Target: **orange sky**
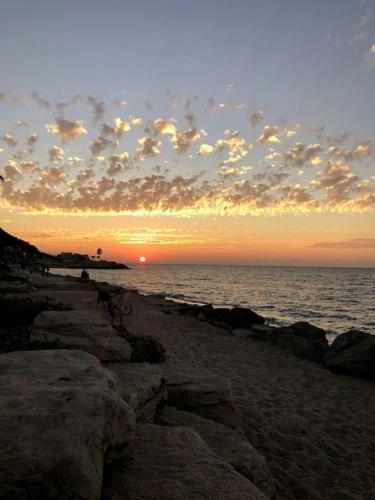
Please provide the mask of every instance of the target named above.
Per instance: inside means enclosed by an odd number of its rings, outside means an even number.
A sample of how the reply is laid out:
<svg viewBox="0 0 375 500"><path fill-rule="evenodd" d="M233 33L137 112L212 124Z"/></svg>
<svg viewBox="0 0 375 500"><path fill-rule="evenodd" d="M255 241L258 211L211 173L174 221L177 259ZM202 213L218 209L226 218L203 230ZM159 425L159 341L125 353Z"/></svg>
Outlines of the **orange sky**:
<svg viewBox="0 0 375 500"><path fill-rule="evenodd" d="M313 214L302 216L287 215L271 217L258 216L181 218L169 217L77 216L16 215L8 213L9 218L1 224L5 229L37 245L41 250L55 254L61 251L71 251L93 255L98 247L103 248L103 258L112 259L124 262L136 262L143 254L149 263L175 263L182 262L266 264L275 265L298 265L375 266L374 216L370 214L351 215Z"/></svg>

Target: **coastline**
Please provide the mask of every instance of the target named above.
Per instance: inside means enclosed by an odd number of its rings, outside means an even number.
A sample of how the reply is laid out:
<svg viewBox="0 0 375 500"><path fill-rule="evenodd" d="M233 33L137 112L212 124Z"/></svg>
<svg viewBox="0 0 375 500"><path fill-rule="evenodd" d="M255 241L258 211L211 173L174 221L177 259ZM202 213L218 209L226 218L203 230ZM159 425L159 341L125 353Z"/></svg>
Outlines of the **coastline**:
<svg viewBox="0 0 375 500"><path fill-rule="evenodd" d="M264 498L252 485L263 488L263 495L281 500L306 499L370 498L375 490L375 437L373 381L332 373L320 363L296 356L287 348L259 339L261 328L249 335L250 328L226 327L209 317L210 311L197 311L167 299L161 295L143 295L136 290L56 275L44 278L35 275L31 285L19 285L29 297L48 297L56 303L62 303L85 316L88 323L96 314L96 291L98 287L109 291L122 290L133 307L133 314L125 318L125 328L136 336L147 336L159 341L166 348L166 361L151 366L152 376L142 371L142 382L137 382L138 391L131 383L127 390L134 394L127 400L140 415L140 398L150 401L149 379L153 380L152 391L162 393L163 378L166 384L166 393L157 400L151 414L153 424L145 429L139 416L136 427L145 432L126 438L136 457L148 464L156 482L166 481L172 472L172 462L183 459L185 474L193 474L197 465L177 454L172 459L162 450L165 439L178 440L180 425L193 429L218 452L215 448L221 440L220 425L236 433L230 439L240 439L248 455L249 450L264 458L266 464L254 471L238 474L231 465L231 489L245 492L242 498ZM129 480L135 470L125 468L120 472L114 472L115 483L124 485L119 478L127 477L126 486L137 489L142 487ZM126 369L141 365L124 360L112 364L112 370L121 374L120 366ZM154 470L155 454L161 452L165 458L161 470ZM111 322L104 310L100 315L105 331ZM146 446L142 436L147 436L160 444L153 447ZM224 487L215 493L225 499L233 498ZM219 466L210 453L205 456L213 468ZM203 424L209 421L215 435L208 435ZM226 456L236 465L246 458ZM186 439L193 453L193 435ZM103 365L111 369L111 362L102 361ZM209 452L195 445L201 454ZM217 485L209 484L212 494ZM42 350L33 353L57 352ZM69 328L75 330L73 322Z"/></svg>

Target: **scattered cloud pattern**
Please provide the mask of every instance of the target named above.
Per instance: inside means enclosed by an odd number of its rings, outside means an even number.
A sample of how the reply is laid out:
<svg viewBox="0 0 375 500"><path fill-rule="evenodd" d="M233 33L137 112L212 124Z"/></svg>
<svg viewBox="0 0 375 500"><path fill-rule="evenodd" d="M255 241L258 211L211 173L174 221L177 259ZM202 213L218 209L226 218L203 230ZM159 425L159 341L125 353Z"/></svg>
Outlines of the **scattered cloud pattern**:
<svg viewBox="0 0 375 500"><path fill-rule="evenodd" d="M34 131L21 120L16 121L16 128L0 131L1 154L3 182L0 202L2 206L25 212L57 213L144 214L160 214L189 217L196 215L275 215L285 213L337 212L358 213L375 210L375 179L369 174L374 162L374 142L347 132L337 135L329 134L324 126L312 127L300 124L272 123L264 112L247 103L216 102L212 98L202 105L198 98L170 100L170 110L173 116L149 118L154 111L151 102L144 106L148 118L128 114L129 102L117 99L107 103L95 97L76 96L65 102L55 103L34 92L17 99L20 105L30 102L35 103L46 120ZM224 127L221 133L211 132L210 121L218 113L222 116L223 112L243 116L245 125L237 130ZM65 112L79 118L79 108L75 106L86 106L90 119L66 119ZM4 93L0 93L0 101L10 98ZM168 163L168 169L159 166ZM370 52L375 55L375 45Z"/></svg>

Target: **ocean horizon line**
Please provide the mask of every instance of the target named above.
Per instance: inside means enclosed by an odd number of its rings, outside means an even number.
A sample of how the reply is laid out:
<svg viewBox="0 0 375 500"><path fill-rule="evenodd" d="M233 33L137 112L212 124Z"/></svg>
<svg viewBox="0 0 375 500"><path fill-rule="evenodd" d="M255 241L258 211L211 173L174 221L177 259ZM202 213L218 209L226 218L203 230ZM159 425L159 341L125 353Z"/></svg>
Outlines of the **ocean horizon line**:
<svg viewBox="0 0 375 500"><path fill-rule="evenodd" d="M292 264L288 265L278 264L255 264L233 263L211 263L181 262L177 263L165 262L149 262L141 263L137 261L129 261L121 260L120 263L122 263L139 267L162 266L194 266L199 267L199 266L222 267L243 267L266 268L293 268L316 269L375 269L375 265L363 265L365 266L357 265L314 265L312 264L308 265Z"/></svg>

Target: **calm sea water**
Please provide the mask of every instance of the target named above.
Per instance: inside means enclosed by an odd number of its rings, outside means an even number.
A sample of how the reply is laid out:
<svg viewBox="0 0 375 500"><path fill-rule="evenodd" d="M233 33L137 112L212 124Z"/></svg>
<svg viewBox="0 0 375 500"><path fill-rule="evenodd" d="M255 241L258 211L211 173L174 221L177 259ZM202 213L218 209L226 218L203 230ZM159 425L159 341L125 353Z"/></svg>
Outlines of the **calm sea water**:
<svg viewBox="0 0 375 500"><path fill-rule="evenodd" d="M90 270L90 277L99 281L105 281L137 289L143 293L162 293L175 300L194 303L211 303L216 306L232 307L237 306L249 307L267 318L268 322L278 325L283 325L298 321L308 321L327 330L327 333L341 333L351 328L361 329L375 334L375 269L315 268L188 265L136 265L130 270ZM53 271L62 274L79 275L79 270L58 269Z"/></svg>

